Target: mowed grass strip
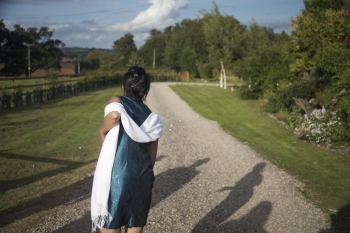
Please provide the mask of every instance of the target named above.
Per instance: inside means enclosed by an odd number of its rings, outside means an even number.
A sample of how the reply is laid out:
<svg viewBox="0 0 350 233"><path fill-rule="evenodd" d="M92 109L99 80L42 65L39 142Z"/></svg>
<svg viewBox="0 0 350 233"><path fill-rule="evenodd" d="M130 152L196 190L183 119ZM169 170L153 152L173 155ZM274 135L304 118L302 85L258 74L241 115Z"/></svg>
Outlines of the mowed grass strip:
<svg viewBox="0 0 350 233"><path fill-rule="evenodd" d="M54 208L71 200L65 195L92 175L102 144L99 138L99 127L102 123L104 108L112 95L119 95L123 93L120 87L106 89L77 95L64 99L53 100L42 104L0 111L0 198L0 227L13 227L20 232L19 228L29 227L38 218Z"/></svg>
<svg viewBox="0 0 350 233"><path fill-rule="evenodd" d="M237 89L233 92L215 87L206 87L179 85L175 85L170 87L197 112L204 117L218 122L222 128L239 140L246 143L263 157L294 176L305 184L301 191L314 203L322 209L329 212L333 210L338 210L350 204L350 159L334 152L313 146L300 140L291 132L286 129L280 124L260 112L257 101L247 100L240 100Z"/></svg>

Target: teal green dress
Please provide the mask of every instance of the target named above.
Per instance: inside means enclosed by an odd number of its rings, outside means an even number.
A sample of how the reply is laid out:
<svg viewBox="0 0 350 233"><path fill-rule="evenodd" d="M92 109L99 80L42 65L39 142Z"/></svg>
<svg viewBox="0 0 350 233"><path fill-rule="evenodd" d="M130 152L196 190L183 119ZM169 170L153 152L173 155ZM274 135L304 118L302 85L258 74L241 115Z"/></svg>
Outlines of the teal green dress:
<svg viewBox="0 0 350 233"><path fill-rule="evenodd" d="M133 227L142 227L146 225L148 213L150 208L151 198L154 179L153 167L150 156L146 150L147 143L139 143L131 139L126 133L121 123L119 132L118 143L112 172L111 183L111 187L108 204L109 212L113 217L111 221L103 226L108 229L117 229L125 225ZM134 120L137 125L141 126L151 113L151 110L140 100L134 100L128 97L120 96L121 102L129 116Z"/></svg>

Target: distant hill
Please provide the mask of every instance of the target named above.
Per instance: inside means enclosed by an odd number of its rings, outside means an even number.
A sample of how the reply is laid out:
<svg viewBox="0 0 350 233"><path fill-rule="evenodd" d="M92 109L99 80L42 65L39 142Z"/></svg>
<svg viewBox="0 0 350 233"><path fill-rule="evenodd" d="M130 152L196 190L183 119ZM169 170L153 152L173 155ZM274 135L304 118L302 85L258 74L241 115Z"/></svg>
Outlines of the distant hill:
<svg viewBox="0 0 350 233"><path fill-rule="evenodd" d="M111 53L115 53L115 51L111 49L104 49L90 48L72 47L65 47L61 48L61 50L64 54L65 57L74 59L75 57L76 59L79 53L80 55L81 60L83 60L89 53L97 50L102 51L106 51Z"/></svg>

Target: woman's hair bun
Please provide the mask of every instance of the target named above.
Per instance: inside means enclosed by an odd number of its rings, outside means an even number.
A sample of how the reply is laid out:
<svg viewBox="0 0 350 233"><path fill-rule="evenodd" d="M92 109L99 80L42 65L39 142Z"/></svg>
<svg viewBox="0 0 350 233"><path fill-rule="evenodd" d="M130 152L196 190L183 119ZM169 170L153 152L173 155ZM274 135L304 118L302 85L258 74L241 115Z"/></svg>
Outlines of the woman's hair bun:
<svg viewBox="0 0 350 233"><path fill-rule="evenodd" d="M145 70L141 67L135 66L133 66L129 68L128 73L129 71L132 75L137 74L141 74L145 73Z"/></svg>
<svg viewBox="0 0 350 233"><path fill-rule="evenodd" d="M123 80L123 84L125 95L135 99L140 99L145 100L150 88L150 78L147 74L145 70L141 67L135 66L133 66L128 69L128 72L124 75Z"/></svg>

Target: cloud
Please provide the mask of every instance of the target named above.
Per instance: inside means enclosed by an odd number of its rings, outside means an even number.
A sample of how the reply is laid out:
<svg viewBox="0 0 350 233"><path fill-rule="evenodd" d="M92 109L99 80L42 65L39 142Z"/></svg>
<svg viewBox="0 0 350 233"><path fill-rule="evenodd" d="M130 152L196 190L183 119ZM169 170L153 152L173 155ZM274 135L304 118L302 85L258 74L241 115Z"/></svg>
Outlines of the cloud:
<svg viewBox="0 0 350 233"><path fill-rule="evenodd" d="M107 40L111 39L111 35L102 35L98 37L94 40L97 42L107 41Z"/></svg>
<svg viewBox="0 0 350 233"><path fill-rule="evenodd" d="M185 8L189 5L188 0L148 0L152 4L149 8L144 11L141 11L136 17L136 18L129 22L121 24L119 23L111 26L107 26L106 29L107 32L123 31L140 30L146 30L154 28L163 28L170 25L174 23L176 18L180 15L180 10Z"/></svg>
<svg viewBox="0 0 350 233"><path fill-rule="evenodd" d="M50 30L55 30L55 31L59 29L69 28L71 25L71 23L65 23L61 24L54 24L49 27Z"/></svg>
<svg viewBox="0 0 350 233"><path fill-rule="evenodd" d="M87 40L91 39L92 35L85 33L75 33L71 34L68 38L68 40Z"/></svg>
<svg viewBox="0 0 350 233"><path fill-rule="evenodd" d="M90 20L84 20L83 23L85 24L94 25L96 22L96 20L92 19Z"/></svg>

